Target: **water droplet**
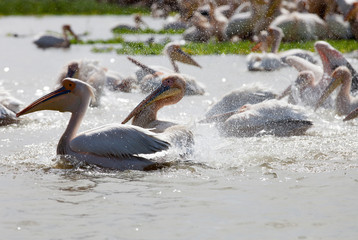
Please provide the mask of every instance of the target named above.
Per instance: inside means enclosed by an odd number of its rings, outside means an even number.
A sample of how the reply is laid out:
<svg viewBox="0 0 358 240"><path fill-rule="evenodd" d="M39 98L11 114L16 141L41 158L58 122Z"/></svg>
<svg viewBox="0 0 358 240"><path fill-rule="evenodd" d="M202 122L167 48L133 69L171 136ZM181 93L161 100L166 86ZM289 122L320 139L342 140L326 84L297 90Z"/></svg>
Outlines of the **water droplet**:
<svg viewBox="0 0 358 240"><path fill-rule="evenodd" d="M4 72L9 72L10 70L10 68L8 67L4 67Z"/></svg>
<svg viewBox="0 0 358 240"><path fill-rule="evenodd" d="M224 83L227 81L226 78L222 78L221 82L222 81Z"/></svg>
<svg viewBox="0 0 358 240"><path fill-rule="evenodd" d="M112 63L114 63L116 60L113 58L111 58L110 61Z"/></svg>
<svg viewBox="0 0 358 240"><path fill-rule="evenodd" d="M21 227L17 227L17 230L21 230Z"/></svg>

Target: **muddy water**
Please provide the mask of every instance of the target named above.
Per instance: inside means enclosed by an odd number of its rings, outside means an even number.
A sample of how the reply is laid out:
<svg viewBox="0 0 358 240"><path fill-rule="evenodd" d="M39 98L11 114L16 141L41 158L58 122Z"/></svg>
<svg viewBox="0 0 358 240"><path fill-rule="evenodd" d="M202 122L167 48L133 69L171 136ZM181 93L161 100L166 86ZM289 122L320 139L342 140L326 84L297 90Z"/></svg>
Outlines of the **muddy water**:
<svg viewBox="0 0 358 240"><path fill-rule="evenodd" d="M357 239L358 205L358 145L357 136L358 120L344 123L330 111L306 109L314 125L304 136L284 138L270 136L247 138L221 138L213 127L197 124L209 107L224 94L245 84L259 83L277 92L282 91L297 74L296 70L288 69L267 73L253 73L246 71L245 56L202 56L194 58L204 67L200 69L180 64L181 71L192 75L205 84L207 92L205 96L186 97L176 105L165 108L159 114L159 118L185 123L193 129L196 143L193 156L184 161L172 152L165 157L178 163L169 168L150 172L127 171L121 172L92 168L56 169L56 146L69 118L69 114L47 111L31 114L23 118L22 124L0 128L0 174L1 234L4 239L262 239ZM88 37L110 37L109 26L118 20L115 16L91 17L0 18L0 84L27 104L51 90L63 65L73 59L85 58L98 60L103 65L126 75L132 74L136 68L122 56L113 53L99 54L91 53L89 46L73 46L68 50L51 49L45 51L37 49L32 43L32 34L45 30L55 30L65 22L71 22L74 28L92 33ZM102 106L88 111L80 130L84 130L112 122L120 122L145 95L135 93L115 93L106 91ZM143 63L170 66L168 60L161 56L137 56ZM11 38L4 35L10 31L29 35L22 38ZM357 70L358 64L351 60Z"/></svg>

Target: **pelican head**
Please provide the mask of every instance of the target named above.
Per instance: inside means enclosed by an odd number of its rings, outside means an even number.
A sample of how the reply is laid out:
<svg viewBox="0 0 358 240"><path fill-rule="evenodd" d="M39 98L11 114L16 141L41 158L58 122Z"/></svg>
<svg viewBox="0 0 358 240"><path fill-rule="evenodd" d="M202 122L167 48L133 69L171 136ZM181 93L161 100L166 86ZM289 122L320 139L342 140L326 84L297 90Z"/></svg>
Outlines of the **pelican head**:
<svg viewBox="0 0 358 240"><path fill-rule="evenodd" d="M164 106L174 104L180 101L183 97L185 93L185 86L186 84L184 79L180 75L174 74L163 78L161 85L136 106L134 110L130 113L122 123L123 124L127 123L129 120L137 115L146 108L150 106L154 106L153 107L152 111L156 114L157 111Z"/></svg>
<svg viewBox="0 0 358 240"><path fill-rule="evenodd" d="M276 98L279 100L291 94L292 92L292 88L293 86L297 88L300 92L302 92L308 87L313 87L314 85L314 75L312 71L306 70L308 71L301 71L298 75L294 83L295 84L291 84Z"/></svg>
<svg viewBox="0 0 358 240"><path fill-rule="evenodd" d="M314 86L314 82L315 78L313 72L308 70L304 71L301 71L297 77L295 84L299 90L300 89L302 91L308 87L312 87Z"/></svg>
<svg viewBox="0 0 358 240"><path fill-rule="evenodd" d="M165 46L164 51L164 53L167 54L172 61L174 60L177 61L187 64L196 66L201 68L201 66L188 54L184 52L181 48L180 44L174 43L169 43Z"/></svg>
<svg viewBox="0 0 358 240"><path fill-rule="evenodd" d="M346 86L350 89L347 89L347 94L349 94L350 90L351 81L352 77L351 73L348 68L344 66L339 66L332 74L332 80L331 82L324 91L317 103L315 107L315 111L319 106L321 106L323 103L327 98L336 88L342 84Z"/></svg>
<svg viewBox="0 0 358 240"><path fill-rule="evenodd" d="M78 40L78 36L74 33L70 25L66 24L67 25L63 25L62 28L64 35L67 36L67 32L68 32L77 40Z"/></svg>
<svg viewBox="0 0 358 240"><path fill-rule="evenodd" d="M86 83L74 78L65 78L61 84L62 86L56 90L40 98L32 103L21 111L16 114L17 117L30 113L43 110L54 110L62 112L76 112L81 104L87 104L88 107L91 98L94 98L94 91L92 87Z"/></svg>

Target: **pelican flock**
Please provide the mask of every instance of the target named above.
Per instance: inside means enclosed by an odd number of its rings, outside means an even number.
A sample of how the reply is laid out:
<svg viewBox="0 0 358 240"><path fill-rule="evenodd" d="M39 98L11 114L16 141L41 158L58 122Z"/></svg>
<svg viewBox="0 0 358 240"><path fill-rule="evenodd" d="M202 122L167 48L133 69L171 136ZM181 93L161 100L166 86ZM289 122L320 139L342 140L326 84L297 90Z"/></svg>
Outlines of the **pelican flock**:
<svg viewBox="0 0 358 240"><path fill-rule="evenodd" d="M190 1L183 0L171 5L164 1L158 10L158 3L153 3L153 16L166 18L164 28L184 29L179 41L168 41L163 49L163 53L168 59L172 69L161 66L147 65L128 55L128 59L139 67L130 77L124 77L118 72L103 66L99 60L90 60L80 55L79 59L65 62L54 84L56 89L31 103L20 111L23 103L11 96L8 91L0 89L0 126L6 130L11 125L25 128L27 124L21 121L21 116L39 111L48 110L71 113L68 124L57 145L57 155L74 163L80 162L101 167L122 170L150 170L164 162L158 155L164 155L176 148L184 149L186 154L196 148L194 144L196 126L208 126L207 131L211 131L211 126L215 126L222 137L236 138L247 137L261 137L267 135L286 137L305 135L316 123L311 116L319 117L321 113L318 108L324 106L325 110L342 117L345 121L352 120L358 116L358 74L356 68L357 64L336 49L325 40L334 39L358 39L358 2L345 0L329 1L299 1L274 0L270 1L259 0L241 1L237 0L213 1L198 0ZM232 42L239 45L242 40L249 40L256 44L247 57L247 70L252 84L230 86L229 91L222 98L217 100L216 92L208 92L201 81L206 80L193 78L190 67L185 73L179 70L180 64L187 64L204 71L211 71L193 57L182 45L188 42ZM137 94L148 94L132 111L125 112L119 111L124 120L98 127L78 133L83 119L89 106L97 106L91 111L102 114L109 109L108 90L127 107L135 106L130 96ZM280 71L283 66L298 70L289 86L282 85L282 89L273 89L255 81L255 74L248 71ZM68 48L70 44L70 35L78 40L70 25L62 25L62 35L57 36L46 34L37 37L34 42L39 48ZM188 114L185 106L195 98L197 107L206 113L189 123L178 123L176 119L162 118L159 113L165 113L169 108L175 112L178 106L184 108L182 114ZM315 52L299 50L279 51L280 43L290 41L301 42L313 39ZM119 25L116 29L140 30L142 26L149 27L137 13L134 17L135 25ZM175 9L179 12L176 16L171 16L168 12ZM269 79L273 78L273 73L267 72L265 76ZM208 107L203 107L200 103L213 103ZM95 125L92 119L88 118L88 125ZM238 82L244 79L238 74Z"/></svg>

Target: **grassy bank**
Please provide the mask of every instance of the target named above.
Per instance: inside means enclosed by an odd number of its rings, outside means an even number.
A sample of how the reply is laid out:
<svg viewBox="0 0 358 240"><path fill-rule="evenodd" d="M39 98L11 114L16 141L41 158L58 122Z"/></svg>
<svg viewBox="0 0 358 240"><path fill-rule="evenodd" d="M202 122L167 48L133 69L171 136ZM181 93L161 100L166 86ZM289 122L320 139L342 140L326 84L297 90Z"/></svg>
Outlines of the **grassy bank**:
<svg viewBox="0 0 358 240"><path fill-rule="evenodd" d="M161 53L166 43L159 44L157 43L150 44L141 42L126 42L123 38L119 37L114 39L104 40L96 40L79 43L82 44L104 44L100 47L94 47L93 52L108 52L115 51L119 54L136 55L157 55ZM227 42L219 43L212 42L206 43L191 43L189 42L183 45L183 49L187 52L193 55L209 55L232 54L241 54L245 55L250 53L252 47L256 44L249 41L241 41L236 43ZM338 50L343 53L348 53L358 49L358 41L352 40L330 40L329 43ZM282 43L280 47L280 51L283 51L291 49L298 48L314 52L314 45L315 41L304 42ZM106 47L107 44L120 44L120 47L114 45Z"/></svg>
<svg viewBox="0 0 358 240"><path fill-rule="evenodd" d="M112 14L127 15L135 13L149 14L151 10L143 7L127 7L120 6L116 4L109 4L99 3L95 0L0 0L0 15L68 15L89 15L108 14Z"/></svg>

